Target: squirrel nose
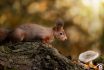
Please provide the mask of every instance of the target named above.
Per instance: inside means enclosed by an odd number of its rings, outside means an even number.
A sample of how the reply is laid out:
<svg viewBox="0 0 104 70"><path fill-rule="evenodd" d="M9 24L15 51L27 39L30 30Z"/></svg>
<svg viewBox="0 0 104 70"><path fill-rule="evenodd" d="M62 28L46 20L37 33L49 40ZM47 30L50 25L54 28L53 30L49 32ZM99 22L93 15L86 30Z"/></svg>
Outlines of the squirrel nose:
<svg viewBox="0 0 104 70"><path fill-rule="evenodd" d="M67 37L65 37L65 40L67 40Z"/></svg>
<svg viewBox="0 0 104 70"><path fill-rule="evenodd" d="M67 37L65 37L62 39L63 41L67 40Z"/></svg>

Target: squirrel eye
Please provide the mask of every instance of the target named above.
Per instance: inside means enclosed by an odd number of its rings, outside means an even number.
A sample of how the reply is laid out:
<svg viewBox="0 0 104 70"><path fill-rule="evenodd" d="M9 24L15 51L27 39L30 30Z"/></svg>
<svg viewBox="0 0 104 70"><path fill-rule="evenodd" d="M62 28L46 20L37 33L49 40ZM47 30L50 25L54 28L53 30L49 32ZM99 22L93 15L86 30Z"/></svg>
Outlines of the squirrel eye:
<svg viewBox="0 0 104 70"><path fill-rule="evenodd" d="M60 35L63 35L63 33L60 33Z"/></svg>

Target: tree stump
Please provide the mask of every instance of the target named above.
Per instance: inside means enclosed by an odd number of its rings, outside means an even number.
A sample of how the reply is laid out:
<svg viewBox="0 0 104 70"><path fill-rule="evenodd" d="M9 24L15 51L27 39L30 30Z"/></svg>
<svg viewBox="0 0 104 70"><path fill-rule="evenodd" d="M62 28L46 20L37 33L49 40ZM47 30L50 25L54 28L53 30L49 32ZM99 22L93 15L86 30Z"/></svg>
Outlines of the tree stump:
<svg viewBox="0 0 104 70"><path fill-rule="evenodd" d="M62 55L53 47L52 46L52 45L41 43L43 42L18 42L20 43L11 44L13 43L8 43L4 45L1 45L0 48L0 70L84 70L81 67L72 63L71 64L71 60Z"/></svg>

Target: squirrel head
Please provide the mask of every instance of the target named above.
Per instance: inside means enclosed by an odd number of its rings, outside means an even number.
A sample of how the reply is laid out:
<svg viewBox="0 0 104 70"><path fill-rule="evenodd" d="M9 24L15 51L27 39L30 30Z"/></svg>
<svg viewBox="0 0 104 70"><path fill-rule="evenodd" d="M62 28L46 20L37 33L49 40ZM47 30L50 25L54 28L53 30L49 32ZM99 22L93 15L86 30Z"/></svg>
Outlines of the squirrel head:
<svg viewBox="0 0 104 70"><path fill-rule="evenodd" d="M67 39L67 37L65 32L63 28L64 27L64 23L62 19L58 19L57 21L56 19L56 24L53 28L53 33L56 38L62 40L63 41Z"/></svg>

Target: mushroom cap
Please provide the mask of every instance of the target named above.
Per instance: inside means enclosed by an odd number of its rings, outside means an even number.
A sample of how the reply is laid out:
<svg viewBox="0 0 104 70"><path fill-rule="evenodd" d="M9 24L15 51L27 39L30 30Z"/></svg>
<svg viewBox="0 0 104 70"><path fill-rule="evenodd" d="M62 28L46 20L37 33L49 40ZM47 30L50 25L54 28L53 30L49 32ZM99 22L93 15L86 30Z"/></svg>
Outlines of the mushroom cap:
<svg viewBox="0 0 104 70"><path fill-rule="evenodd" d="M85 52L80 54L79 56L79 60L86 63L91 61L95 59L99 56L99 53L94 51L87 51Z"/></svg>

